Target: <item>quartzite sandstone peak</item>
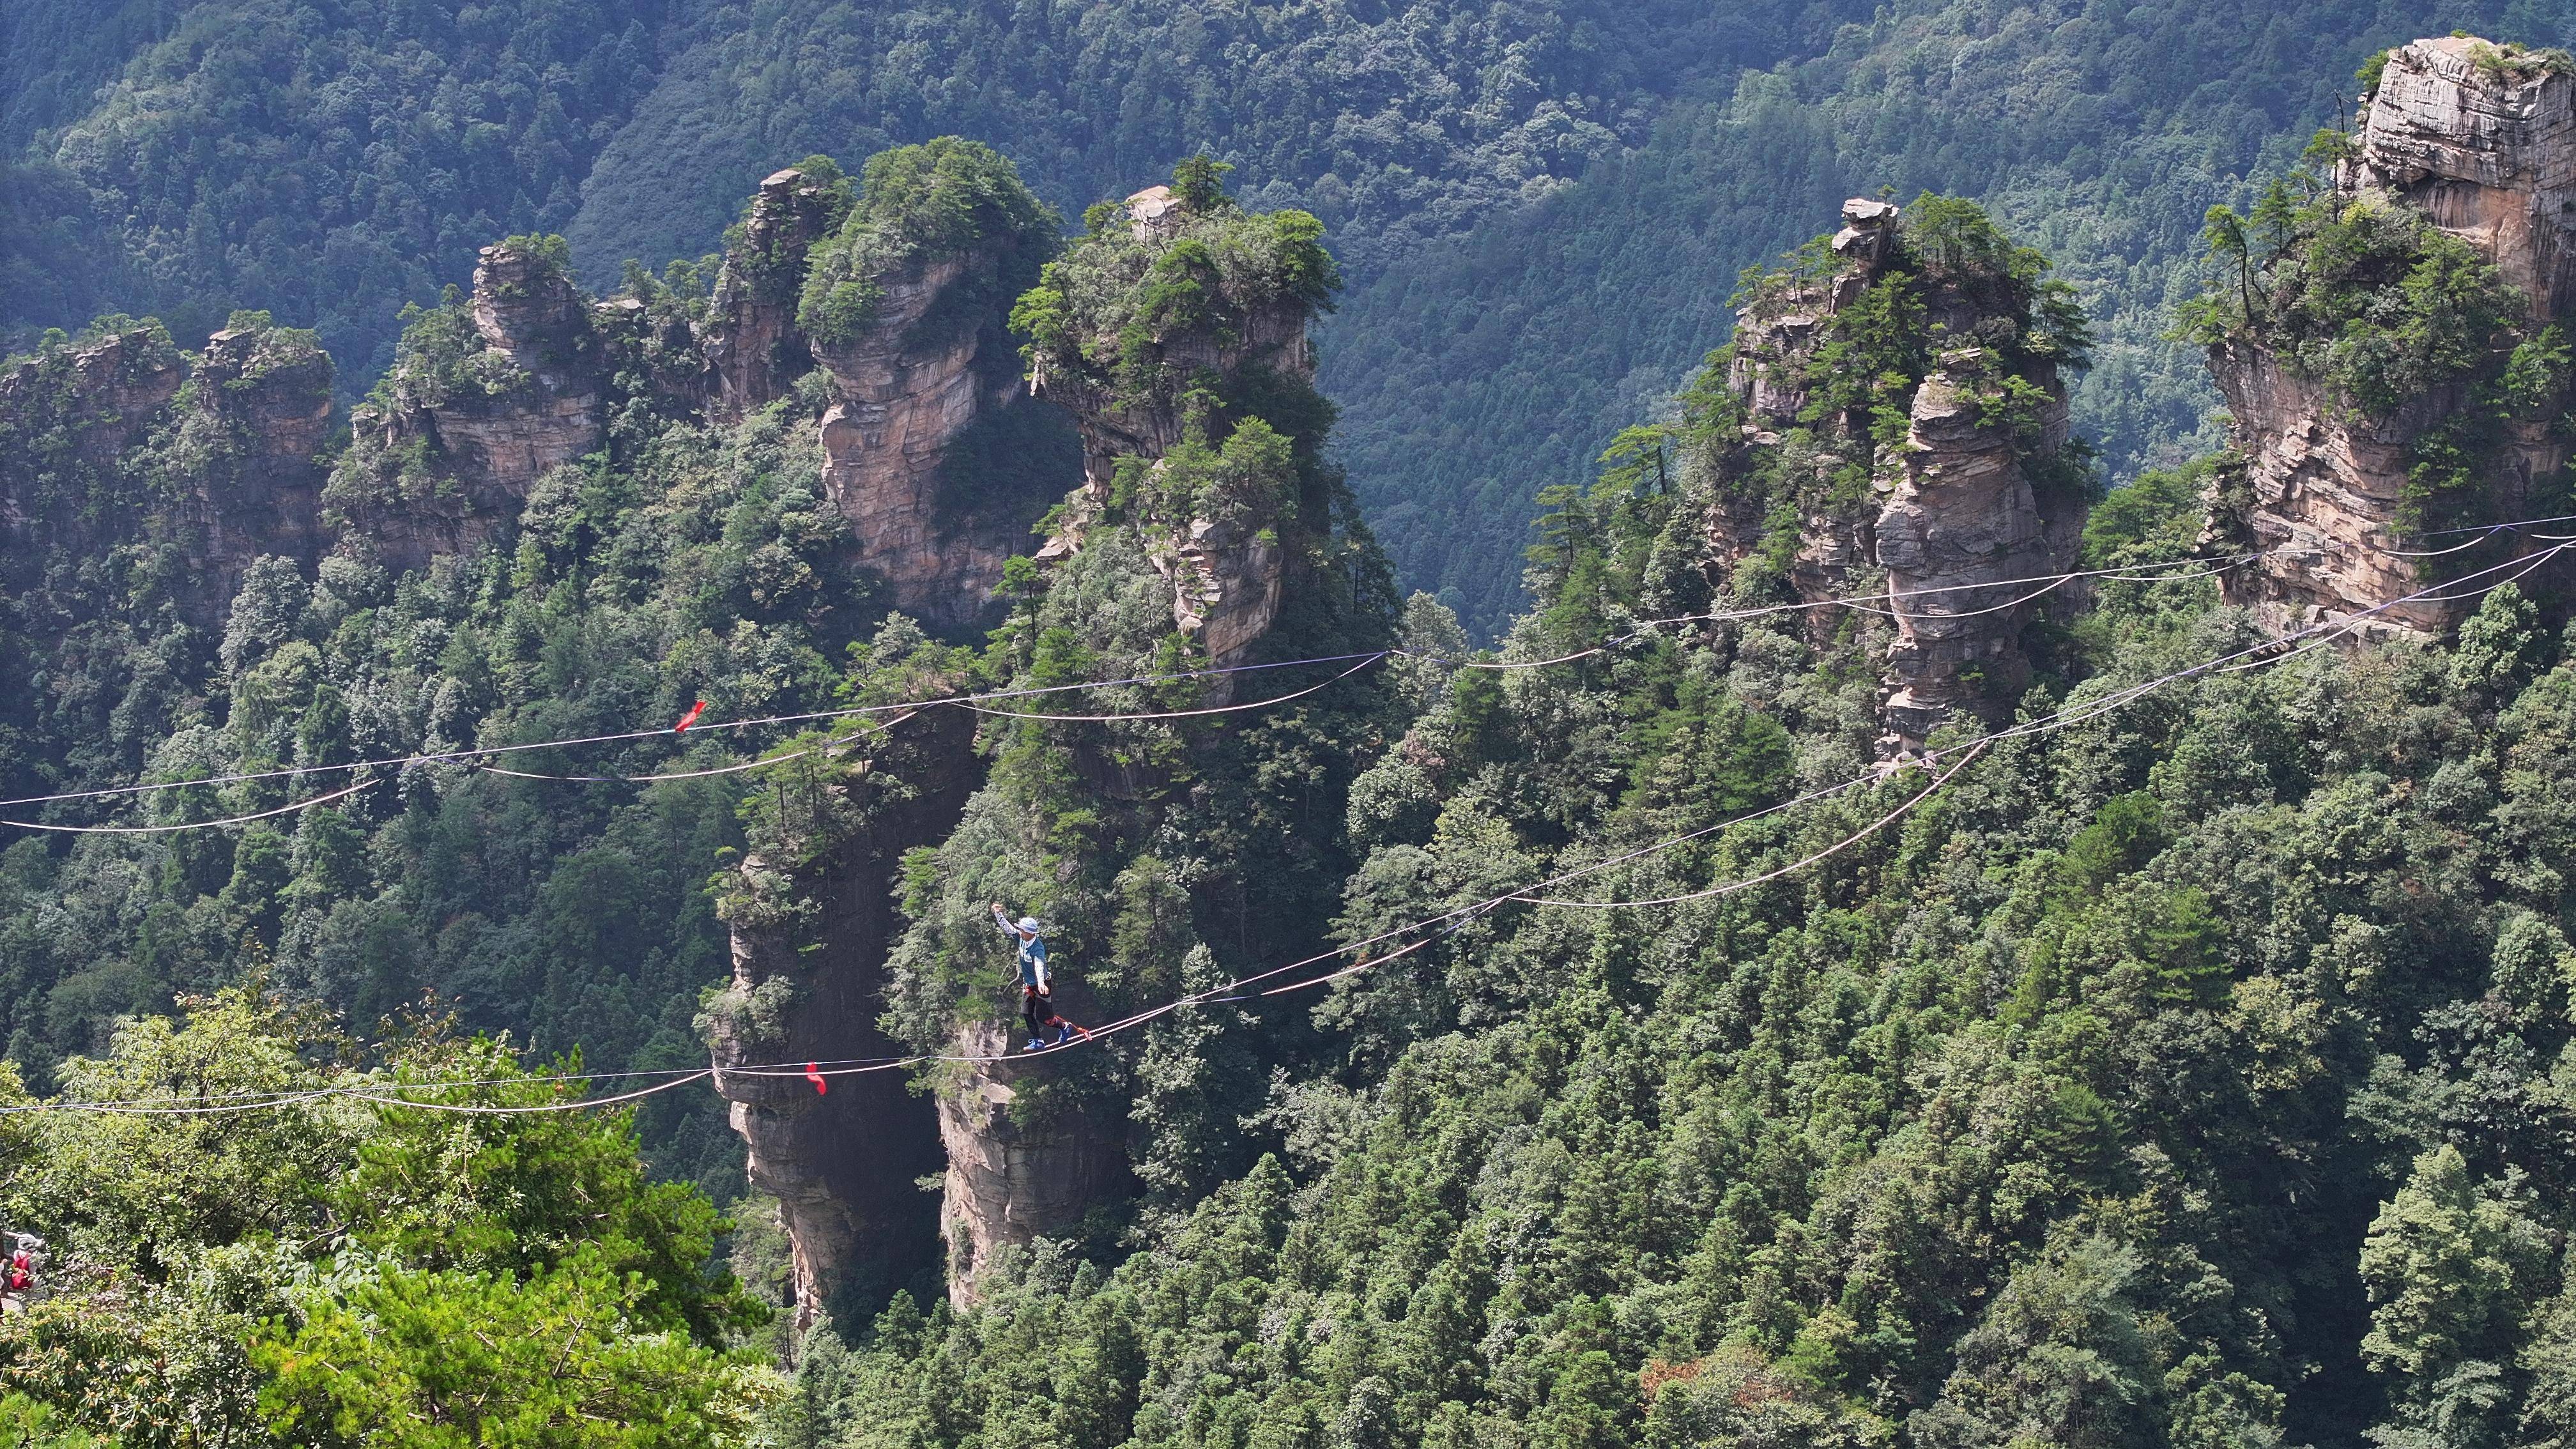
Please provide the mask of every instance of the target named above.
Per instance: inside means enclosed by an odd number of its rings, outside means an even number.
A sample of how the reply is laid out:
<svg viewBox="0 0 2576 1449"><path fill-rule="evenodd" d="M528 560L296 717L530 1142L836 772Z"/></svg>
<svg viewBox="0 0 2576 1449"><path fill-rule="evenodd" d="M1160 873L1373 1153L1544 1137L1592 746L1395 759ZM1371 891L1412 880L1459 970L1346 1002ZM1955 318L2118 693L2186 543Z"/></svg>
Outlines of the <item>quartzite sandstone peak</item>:
<svg viewBox="0 0 2576 1449"><path fill-rule="evenodd" d="M829 187L816 183L800 170L788 167L764 178L734 244L729 247L711 298L703 348L712 379L712 409L719 418L737 418L777 400L815 364L808 342L795 321L809 250L839 219L841 204Z"/></svg>
<svg viewBox="0 0 2576 1449"><path fill-rule="evenodd" d="M589 306L557 260L516 239L483 248L467 307L473 344L455 357L406 357L373 399L352 413L352 447L338 469L329 496L353 534L363 535L391 566L417 567L436 555L470 551L515 522L536 479L597 449L603 438L607 392L603 347Z"/></svg>
<svg viewBox="0 0 2576 1449"><path fill-rule="evenodd" d="M1174 624L1222 665L1240 662L1277 616L1285 561L1277 541L1260 530L1220 519L1172 520L1148 545L1153 564L1172 585ZM1192 421L1184 399L1160 395L1132 397L1084 370L1058 365L1041 353L1030 370L1031 391L1073 414L1083 442L1085 488L1081 506L1040 557L1060 556L1079 544L1082 530L1111 496L1121 458L1161 459L1188 437ZM1304 300L1277 297L1238 307L1224 327L1196 323L1162 328L1148 338L1156 364L1176 374L1201 374L1224 390L1257 373L1311 385L1316 361L1308 330L1314 308ZM1148 255L1159 256L1186 234L1192 213L1169 187L1159 185L1132 194L1124 203L1131 239Z"/></svg>
<svg viewBox="0 0 2576 1449"><path fill-rule="evenodd" d="M541 244L516 239L484 249L467 306L474 344L463 356L408 360L352 422L357 438L331 501L396 566L475 548L514 524L537 479L605 446L610 410L635 403L724 423L788 397L798 379L822 365L834 400L820 418L823 493L852 526L858 563L886 587L885 602L943 628L970 625L989 610L1004 560L1025 544L1040 503L990 479L959 476L951 453L970 428L998 411L1031 409L1001 334L1000 307L957 306L962 285L993 259L977 254L908 260L877 280L882 295L856 334L829 347L811 342L795 322L811 251L846 207L838 192L791 167L767 177L732 242L702 324L629 296L591 305Z"/></svg>
<svg viewBox="0 0 2576 1449"><path fill-rule="evenodd" d="M1905 263L1901 209L1882 200L1848 200L1824 271L1762 292L1738 315L1736 356L1727 381L1747 416L1739 439L1710 458L1721 476L1707 519L1716 558L1731 571L1763 550L1776 521L1766 500L1727 481L1767 467L1790 473L1799 522L1785 583L1809 604L1886 586L1894 637L1887 647L1882 711L1889 754L1906 754L1953 709L1991 717L2010 707L2030 676L2019 638L2039 606L2003 582L2070 568L2082 525L2082 504L2070 489L2036 487L2025 461L2055 454L2067 441L2065 392L2053 364L2023 364L2044 400L2025 430L1999 419L1994 402L2004 364L1992 348L1975 344L1991 306L1971 289L1931 281L1921 288L1926 335L1953 340L1911 392L1905 434L1891 445L1870 442L1867 419L1816 415L1807 374L1837 317ZM1817 609L1808 624L1822 635L1843 626L1840 611ZM1833 481L1864 449L1870 457L1866 475Z"/></svg>
<svg viewBox="0 0 2576 1449"><path fill-rule="evenodd" d="M2556 66L2514 66L2495 45L2469 37L2418 40L2391 52L2365 113L2356 154L2342 180L2349 189L2384 191L2417 206L2438 226L2477 245L2532 302L2536 316L2558 317L2576 293L2576 78Z"/></svg>
<svg viewBox="0 0 2576 1449"><path fill-rule="evenodd" d="M2384 415L2362 412L2256 337L2239 335L2211 347L2211 373L2227 404L2231 443L2243 462L2240 540L2264 555L2223 579L2228 600L2251 608L2270 631L2286 634L2359 614L2350 635L2444 632L2471 604L2409 599L2429 586L2408 552L2427 549L2403 528L2412 450L2421 437L2469 404L2457 387L2417 395ZM2338 194L2352 204L2407 206L2479 250L2525 298L2534 322L2557 317L2576 294L2576 83L2558 66L2519 64L2481 39L2423 39L2390 51L2348 158L2333 178ZM2495 517L2520 517L2538 482L2557 472L2566 460L2565 442L2547 425L2512 419L2482 481Z"/></svg>
<svg viewBox="0 0 2576 1449"><path fill-rule="evenodd" d="M179 595L200 624L218 621L245 569L261 555L282 555L310 565L321 547L316 508L329 432L332 365L309 333L274 326L261 314L248 314L214 335L194 358L181 353L155 325L132 325L22 362L0 381L0 450L12 435L68 431L75 468L105 483L145 466L136 449L162 449L157 467L179 488L172 495L135 496L111 509L59 487L39 490L10 453L0 458L0 576L21 575L46 544L96 556L153 512L189 561Z"/></svg>
<svg viewBox="0 0 2576 1449"><path fill-rule="evenodd" d="M845 1288L899 1288L936 1261L935 1204L915 1183L940 1167L940 1131L929 1102L912 1091L907 1069L882 1067L905 1054L880 1028L888 950L899 927L887 886L904 851L947 834L983 771L972 748L973 716L957 710L935 710L895 721L870 739L874 751L831 787L835 806L855 810L858 822L801 866L747 859L740 868L743 904L730 911L733 973L730 986L703 1019L712 1048L717 1090L731 1102L731 1123L748 1145L752 1184L776 1197L789 1243L800 1326ZM821 1092L795 1065L805 1062L881 1067L830 1076ZM813 913L762 911L782 897L811 900Z"/></svg>
<svg viewBox="0 0 2576 1449"><path fill-rule="evenodd" d="M941 325L941 314L993 259L971 253L906 259L876 279L880 293L867 326L846 342L814 349L831 379L835 400L821 417L824 492L860 538L859 563L888 584L895 607L941 626L969 624L990 608L1005 559L1029 546L1032 516L944 507L952 449L981 417L1030 406L1008 347L981 318ZM1077 481L1068 472L1057 492Z"/></svg>

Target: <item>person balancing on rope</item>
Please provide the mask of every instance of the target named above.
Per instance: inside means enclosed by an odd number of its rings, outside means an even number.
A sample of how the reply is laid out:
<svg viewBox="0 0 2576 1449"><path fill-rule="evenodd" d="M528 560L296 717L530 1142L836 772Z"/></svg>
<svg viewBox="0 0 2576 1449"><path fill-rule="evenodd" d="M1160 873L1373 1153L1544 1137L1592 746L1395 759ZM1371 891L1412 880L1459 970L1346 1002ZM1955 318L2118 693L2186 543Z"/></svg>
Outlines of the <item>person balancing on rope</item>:
<svg viewBox="0 0 2576 1449"><path fill-rule="evenodd" d="M1080 1029L1054 1012L1047 949L1037 917L1024 916L1014 923L1001 903L995 901L991 907L999 928L1017 943L1017 974L1022 993L1022 1015L1031 1035L1026 1049L1035 1051L1064 1044Z"/></svg>

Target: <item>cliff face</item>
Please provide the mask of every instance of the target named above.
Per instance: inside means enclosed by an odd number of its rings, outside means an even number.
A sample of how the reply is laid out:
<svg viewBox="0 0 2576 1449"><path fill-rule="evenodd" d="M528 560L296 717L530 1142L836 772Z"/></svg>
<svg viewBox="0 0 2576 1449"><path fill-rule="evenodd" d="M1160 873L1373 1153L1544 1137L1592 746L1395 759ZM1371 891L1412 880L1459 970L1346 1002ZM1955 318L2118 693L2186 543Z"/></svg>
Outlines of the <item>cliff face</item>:
<svg viewBox="0 0 2576 1449"><path fill-rule="evenodd" d="M710 409L719 418L732 419L776 401L815 362L796 316L809 251L838 221L847 203L801 171L790 167L765 178L735 241L729 248L714 290L704 335L705 362L712 379Z"/></svg>
<svg viewBox="0 0 2576 1449"><path fill-rule="evenodd" d="M2550 68L2518 66L2486 42L2462 36L2419 40L2391 52L2358 134L2358 151L2339 180L2350 191L2375 190L2405 199L2443 230L2473 243L2490 258L2544 319L2559 316L2576 290L2576 79Z"/></svg>
<svg viewBox="0 0 2576 1449"><path fill-rule="evenodd" d="M972 715L935 710L889 726L838 790L865 812L859 826L809 866L787 872L750 859L741 868L752 898L812 901L813 912L764 915L753 907L732 911L733 981L703 1020L734 1129L748 1142L751 1181L776 1197L791 1244L800 1328L843 1291L875 1298L927 1276L938 1263L936 1207L917 1180L940 1169L940 1132L931 1103L911 1089L908 1070L883 1070L828 1078L822 1094L799 1071L757 1076L737 1069L769 1063L892 1061L906 1052L880 1029L887 951L897 929L890 887L903 851L948 833L982 772L972 748Z"/></svg>
<svg viewBox="0 0 2576 1449"><path fill-rule="evenodd" d="M2072 488L2035 486L2030 461L2055 457L2068 441L2065 390L2054 363L2026 356L2010 365L1996 346L1947 346L1933 353L1900 392L1874 394L1859 404L1825 395L1841 376L1869 364L1823 348L1860 349L1882 359L1944 340L2021 339L2030 299L1987 278L1950 276L1906 251L1900 209L1883 201L1852 199L1818 269L1768 286L1740 313L1727 382L1744 420L1733 443L1719 439L1706 463L1716 476L1705 520L1709 550L1724 572L1776 566L1786 591L1808 603L1884 590L1893 635L1884 653L1882 749L1891 756L1910 752L1953 709L1994 717L2009 708L2031 675L2019 638L2040 604L2016 601L2030 586L1973 587L2070 569L2082 528L2083 502ZM1844 611L1821 607L1806 614L1807 628L1821 639L1846 625ZM1879 435L1875 412L1900 406L1907 425L1901 439ZM1878 325L1860 320L1865 301L1892 321Z"/></svg>
<svg viewBox="0 0 2576 1449"><path fill-rule="evenodd" d="M459 456L461 466L491 492L522 500L537 477L596 448L602 432L603 384L599 341L593 332L591 308L559 267L506 243L484 248L474 279L470 316L488 352L466 365L525 380L500 392L459 392L426 407L428 423L442 446Z"/></svg>
<svg viewBox="0 0 2576 1449"><path fill-rule="evenodd" d="M2270 633L2284 634L2355 614L2425 590L2397 523L2408 482L2408 447L2457 400L2443 397L2422 398L2388 417L2369 416L2339 405L2322 384L2297 374L2266 346L2233 339L2211 352L2211 373L2228 405L2230 441L2243 460L2246 538L2238 541L2264 555L2221 577L2227 601L2250 608ZM2438 633L2454 622L2455 607L2432 599L2377 609L2354 637L2378 637L2398 632Z"/></svg>
<svg viewBox="0 0 2576 1449"><path fill-rule="evenodd" d="M847 341L814 348L831 378L835 401L821 417L824 491L861 540L859 562L886 583L895 608L944 626L964 625L987 612L1005 560L1024 545L1034 513L973 516L944 496L953 447L982 416L1029 406L1016 383L1016 362L983 317L943 317L997 263L986 254L908 260L876 279L881 292L866 326Z"/></svg>
<svg viewBox="0 0 2576 1449"><path fill-rule="evenodd" d="M2271 339L2249 327L2210 347L2209 366L2228 408L2241 502L2222 512L2225 541L2267 554L2224 578L2225 594L2279 634L2373 610L2351 636L2446 631L2475 600L2390 602L2427 589L2428 581L2402 552L2439 546L2411 541L2409 480L2423 439L2462 420L2477 401L2466 381L2425 389L2381 411L2363 409L2291 361ZM2334 174L2337 205L2402 207L2477 249L2503 275L2536 326L2562 314L2576 286L2576 80L2473 39L2444 37L2391 50L2347 157ZM2536 486L2562 469L2568 452L2559 430L2525 417L2478 420L2495 438L2477 479L2491 517L2523 517ZM2501 552L2483 552L2480 565L2502 562Z"/></svg>
<svg viewBox="0 0 2576 1449"><path fill-rule="evenodd" d="M978 1300L978 1278L998 1249L1068 1232L1094 1207L1134 1191L1125 1144L1127 1123L1076 1106L1043 1106L1034 1121L1025 1120L1024 1092L1049 1078L1059 1064L1044 1057L1009 1056L1017 1044L1012 1029L982 1024L961 1032L952 1046L957 1055L985 1059L938 1095L939 1136L947 1158L941 1227L951 1302L962 1310ZM1068 982L1058 989L1060 1012L1078 1019L1099 1020L1077 983Z"/></svg>

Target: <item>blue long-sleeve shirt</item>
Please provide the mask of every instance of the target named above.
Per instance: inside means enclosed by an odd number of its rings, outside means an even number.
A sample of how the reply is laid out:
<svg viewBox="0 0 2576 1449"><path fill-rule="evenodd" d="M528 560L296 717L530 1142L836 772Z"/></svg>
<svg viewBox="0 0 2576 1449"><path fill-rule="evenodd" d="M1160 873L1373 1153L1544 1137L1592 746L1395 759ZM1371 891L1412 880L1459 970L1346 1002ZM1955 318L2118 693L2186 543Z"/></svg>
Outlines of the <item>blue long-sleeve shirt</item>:
<svg viewBox="0 0 2576 1449"><path fill-rule="evenodd" d="M1044 992L1049 986L1046 945L1041 935L1023 935L1017 926L998 906L994 912L995 918L1001 929L1018 943L1017 964L1020 984Z"/></svg>

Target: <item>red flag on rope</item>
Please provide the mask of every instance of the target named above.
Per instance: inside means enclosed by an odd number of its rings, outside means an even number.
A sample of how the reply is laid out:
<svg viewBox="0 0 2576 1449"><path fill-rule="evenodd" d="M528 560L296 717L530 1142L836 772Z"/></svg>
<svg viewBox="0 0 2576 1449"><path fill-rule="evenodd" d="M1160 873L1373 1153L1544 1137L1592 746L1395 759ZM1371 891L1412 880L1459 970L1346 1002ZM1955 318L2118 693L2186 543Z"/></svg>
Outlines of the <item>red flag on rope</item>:
<svg viewBox="0 0 2576 1449"><path fill-rule="evenodd" d="M807 1079L813 1083L819 1096L826 1094L827 1088L825 1080L819 1071L819 1063L809 1061L806 1075Z"/></svg>
<svg viewBox="0 0 2576 1449"><path fill-rule="evenodd" d="M675 733L683 732L697 722L707 707L707 703L702 700L695 701L675 726Z"/></svg>

